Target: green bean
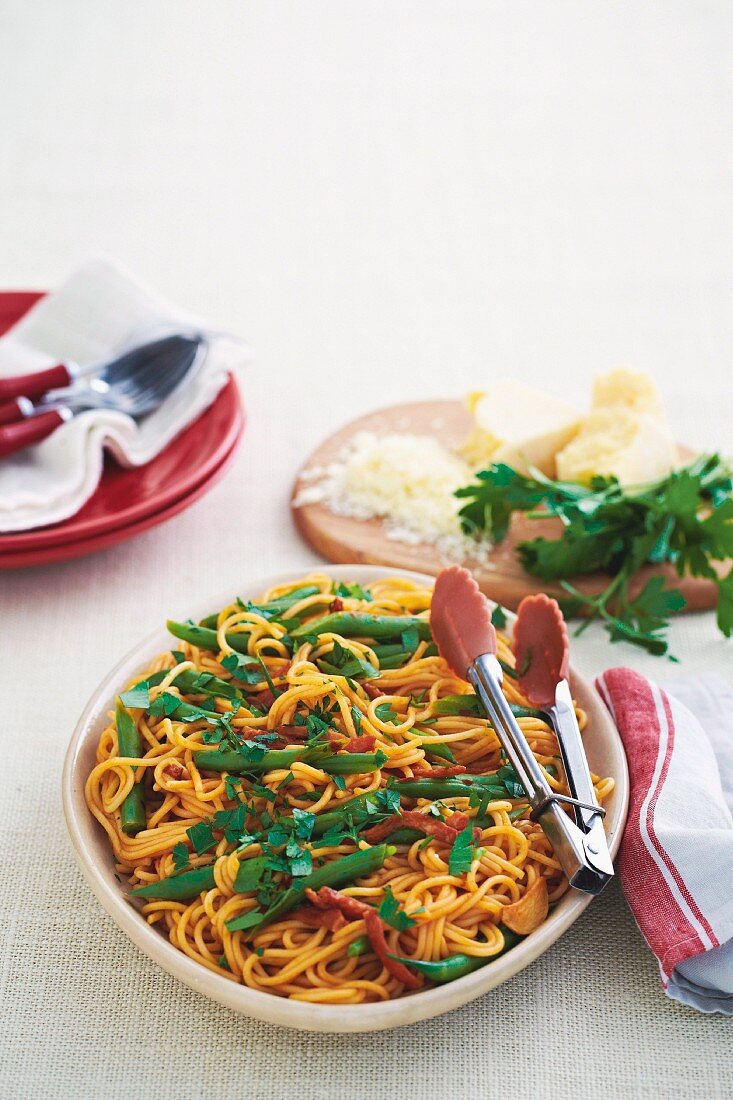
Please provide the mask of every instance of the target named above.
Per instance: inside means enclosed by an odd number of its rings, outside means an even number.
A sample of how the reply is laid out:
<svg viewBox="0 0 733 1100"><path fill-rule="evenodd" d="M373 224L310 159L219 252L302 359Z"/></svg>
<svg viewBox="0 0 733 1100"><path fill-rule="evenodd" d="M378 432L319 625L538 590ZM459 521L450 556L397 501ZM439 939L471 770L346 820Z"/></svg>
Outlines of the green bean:
<svg viewBox="0 0 733 1100"><path fill-rule="evenodd" d="M379 666L381 670L387 670L401 668L413 654L405 651L401 651L393 655L379 658Z"/></svg>
<svg viewBox="0 0 733 1100"><path fill-rule="evenodd" d="M431 710L434 715L445 716L455 716L462 715L486 718L479 699L475 694L467 694L463 695L446 695L432 703ZM517 717L526 718L544 718L545 716L542 711L536 709L523 707L516 704L509 704L513 714Z"/></svg>
<svg viewBox="0 0 733 1100"><path fill-rule="evenodd" d="M336 612L315 620L306 621L290 632L294 639L304 635L318 635L330 632L347 637L362 637L376 639L399 637L402 633L413 628L417 630L420 639L431 639L430 624L428 620L412 616L380 616L357 612Z"/></svg>
<svg viewBox="0 0 733 1100"><path fill-rule="evenodd" d="M258 774L277 769L287 769L296 761L302 758L306 750L301 746L291 749L269 750L257 759L248 760L242 753L231 750L213 750L197 752L194 757L195 765L202 770L223 771L233 774L251 773Z"/></svg>
<svg viewBox="0 0 733 1100"><path fill-rule="evenodd" d="M362 935L353 941L348 947L346 953L350 957L357 957L370 950L371 944L368 936Z"/></svg>
<svg viewBox="0 0 733 1100"><path fill-rule="evenodd" d="M167 628L171 634L180 639L201 648L218 653L220 648L216 630L198 626L188 623L180 623L171 620L167 621ZM247 632L225 634L227 644L234 650L243 654L247 654L250 636Z"/></svg>
<svg viewBox="0 0 733 1100"><path fill-rule="evenodd" d="M120 810L120 827L126 835L134 836L146 827L145 801L143 787L137 781L123 800ZM136 724L119 698L116 703L116 725L119 756L138 758L143 755L142 740ZM138 769L133 766L133 773Z"/></svg>
<svg viewBox="0 0 733 1100"><path fill-rule="evenodd" d="M392 955L390 957L419 972L433 982L441 984L454 980L489 964L514 946L523 938L502 925L501 929L504 939L504 945L501 951L489 957L481 956L470 956L463 954L452 955L440 960L432 961L418 960Z"/></svg>
<svg viewBox="0 0 733 1100"><path fill-rule="evenodd" d="M185 670L177 676L173 682L179 690L188 694L205 694L228 699L232 701L243 701L243 695L234 685L222 679L206 673L197 673L192 670Z"/></svg>
<svg viewBox="0 0 733 1100"><path fill-rule="evenodd" d="M411 845L417 840L425 840L426 834L417 829L404 827L399 828L395 825L395 831L389 834L385 839L396 845Z"/></svg>
<svg viewBox="0 0 733 1100"><path fill-rule="evenodd" d="M402 644L388 644L386 645L376 645L372 647L375 654L379 660L380 669L384 670L402 667L408 660L414 656L415 650L407 651ZM426 657L437 655L438 651L434 643L430 643L421 656Z"/></svg>
<svg viewBox="0 0 733 1100"><path fill-rule="evenodd" d="M301 761L332 775L364 774L377 770L386 759L384 753L353 753L325 754L319 749L308 749L299 745L296 749L268 750L256 760L250 760L241 753L234 751L221 751L217 750L200 752L195 755L195 764L203 770L224 771L234 774L260 774L277 769L289 769L294 762Z"/></svg>
<svg viewBox="0 0 733 1100"><path fill-rule="evenodd" d="M278 919L301 903L306 889L317 890L324 886L336 888L350 884L356 879L367 876L382 867L387 857L395 853L395 847L382 844L369 848L360 850L325 864L308 875L293 880L291 886L281 893L276 902L267 909L256 926L250 926L251 914L247 913L226 922L227 929L235 931L243 927L252 931Z"/></svg>
<svg viewBox="0 0 733 1100"><path fill-rule="evenodd" d="M461 776L438 779L423 778L398 781L394 787L400 794L413 798L426 798L435 800L450 797L469 797L472 791L483 792L488 791L497 798L508 798L505 786L497 782L493 774L472 776L470 780Z"/></svg>
<svg viewBox="0 0 733 1100"><path fill-rule="evenodd" d="M317 585L307 585L295 589L273 600L262 604L254 605L253 610L268 619L278 617L296 603L309 596L318 594L320 590ZM201 620L199 626L216 630L218 620L218 612Z"/></svg>
<svg viewBox="0 0 733 1100"><path fill-rule="evenodd" d="M384 753L378 751L374 753L343 753L335 754L323 762L314 759L312 765L332 775L342 775L361 774L375 771L388 759Z"/></svg>
<svg viewBox="0 0 733 1100"><path fill-rule="evenodd" d="M189 900L198 896L201 892L209 890L215 886L214 869L213 864L203 867L199 867L135 889L130 892L129 896L170 900Z"/></svg>

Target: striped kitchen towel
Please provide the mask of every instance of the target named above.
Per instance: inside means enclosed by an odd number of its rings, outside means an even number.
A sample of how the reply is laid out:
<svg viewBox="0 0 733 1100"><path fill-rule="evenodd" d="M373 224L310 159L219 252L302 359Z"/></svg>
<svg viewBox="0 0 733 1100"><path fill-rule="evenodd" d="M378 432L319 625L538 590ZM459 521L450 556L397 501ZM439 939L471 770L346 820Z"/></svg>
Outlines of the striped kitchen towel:
<svg viewBox="0 0 733 1100"><path fill-rule="evenodd" d="M715 675L702 675L668 684L666 691L629 668L615 668L598 678L597 686L616 723L626 751L630 775L630 809L618 861L620 881L639 928L658 961L663 985L669 996L701 1011L733 1015L733 689Z"/></svg>

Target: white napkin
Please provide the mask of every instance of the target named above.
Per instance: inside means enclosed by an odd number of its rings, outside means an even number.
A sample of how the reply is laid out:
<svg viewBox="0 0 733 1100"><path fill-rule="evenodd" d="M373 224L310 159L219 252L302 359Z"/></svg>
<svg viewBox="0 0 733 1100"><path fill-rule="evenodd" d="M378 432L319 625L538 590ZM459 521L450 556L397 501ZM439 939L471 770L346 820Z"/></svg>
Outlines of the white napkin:
<svg viewBox="0 0 733 1100"><path fill-rule="evenodd" d="M228 338L211 335L207 358L195 377L138 424L126 414L103 410L91 410L78 414L41 443L0 461L0 532L21 531L58 522L76 513L95 491L102 472L105 446L124 466L133 467L148 463L213 402L227 380L228 372L245 361L243 346ZM132 344L144 342L173 327L206 331L206 325L143 288L107 260L93 259L80 268L55 291L40 301L0 340L0 377L46 368L59 360L72 360L81 366L110 358Z"/></svg>
<svg viewBox="0 0 733 1100"><path fill-rule="evenodd" d="M733 1016L733 692L727 683L712 673L677 679L669 685L669 693L631 669L620 668L607 671L597 682L623 740L630 772L630 808L617 862L621 883L638 925L658 963L663 987L670 997L703 1012L717 1012Z"/></svg>

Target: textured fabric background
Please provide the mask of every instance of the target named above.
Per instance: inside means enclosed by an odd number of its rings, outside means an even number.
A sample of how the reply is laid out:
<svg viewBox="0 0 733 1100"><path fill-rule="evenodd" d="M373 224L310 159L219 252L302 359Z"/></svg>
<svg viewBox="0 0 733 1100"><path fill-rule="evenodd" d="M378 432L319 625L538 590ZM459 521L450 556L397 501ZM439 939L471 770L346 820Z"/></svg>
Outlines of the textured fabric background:
<svg viewBox="0 0 733 1100"><path fill-rule="evenodd" d="M733 448L731 259L731 9L726 2L545 3L233 0L108 4L92 0L5 0L0 6L0 133L0 286L51 286L92 250L106 250L171 299L247 336L258 357L241 382L251 421L236 466L206 499L156 532L89 559L0 577L0 651L3 754L0 781L0 1097L303 1098L513 1096L518 1098L727 1097L733 1094L733 1034L730 1021L698 1015L664 1000L655 968L617 888L602 897L548 954L508 984L457 1013L396 1032L349 1038L288 1033L232 1015L180 986L134 949L95 903L74 864L61 817L58 790L64 748L87 697L118 657L170 615L186 616L189 603L268 572L320 564L292 530L286 502L294 471L324 434L364 410L417 396L451 396L479 386L490 372L510 373L586 402L593 372L626 360L651 373L662 387L678 437L694 445ZM710 616L681 617L671 635L684 671L733 672L732 648L716 635ZM660 678L674 670L588 633L574 645L574 662L588 675L625 660Z"/></svg>

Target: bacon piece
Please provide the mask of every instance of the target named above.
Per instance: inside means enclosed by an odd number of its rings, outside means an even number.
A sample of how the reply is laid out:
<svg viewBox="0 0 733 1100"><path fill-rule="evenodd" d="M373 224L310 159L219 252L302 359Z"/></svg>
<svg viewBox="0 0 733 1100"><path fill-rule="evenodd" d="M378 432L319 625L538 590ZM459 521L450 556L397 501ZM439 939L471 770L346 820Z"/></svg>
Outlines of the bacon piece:
<svg viewBox="0 0 733 1100"><path fill-rule="evenodd" d="M349 752L358 753L368 753L374 751L376 744L376 737L373 735L364 735L351 739L348 743L347 747Z"/></svg>
<svg viewBox="0 0 733 1100"><path fill-rule="evenodd" d="M375 699L380 698L383 694L380 688L367 682L366 681L363 685L365 692L369 695L371 699Z"/></svg>
<svg viewBox="0 0 733 1100"><path fill-rule="evenodd" d="M429 814L425 814L418 811L405 811L404 813L392 815L386 819L367 830L362 836L371 844L380 842L398 829L403 827L414 828L447 844L453 844L458 833L464 828L468 821L467 815L460 813L454 813L450 819L439 819Z"/></svg>
<svg viewBox="0 0 733 1100"><path fill-rule="evenodd" d="M447 778L467 772L466 766L458 764L447 766L443 766L433 767L421 762L412 767L414 777Z"/></svg>
<svg viewBox="0 0 733 1100"><path fill-rule="evenodd" d="M287 743L294 741L304 741L308 735L306 726L288 725L278 725L274 731Z"/></svg>
<svg viewBox="0 0 733 1100"><path fill-rule="evenodd" d="M422 985L422 980L415 975L402 963L395 959L390 957L389 949L384 932L384 926L376 909L371 909L369 913L365 918L366 931L375 953L387 970L399 981L410 989L419 989Z"/></svg>
<svg viewBox="0 0 733 1100"><path fill-rule="evenodd" d="M186 767L175 761L171 761L164 767L163 771L174 780L189 779L189 773Z"/></svg>
<svg viewBox="0 0 733 1100"><path fill-rule="evenodd" d="M305 892L310 902L319 909L336 908L348 918L352 920L364 919L366 915L371 909L369 905L355 898L349 897L330 887L324 886L317 891L307 888Z"/></svg>
<svg viewBox="0 0 733 1100"><path fill-rule="evenodd" d="M410 989L419 989L422 984L421 979L408 970L404 964L390 957L389 947L386 940L383 923L376 909L357 899L348 897L329 887L321 887L317 893L307 888L306 893L312 903L320 908L337 906L344 914L352 919L364 919L368 937L375 953L384 967L399 981Z"/></svg>
<svg viewBox="0 0 733 1100"><path fill-rule="evenodd" d="M292 912L289 918L295 918L310 928L325 928L333 932L345 926L347 922L346 918L337 907L325 908L314 907L310 905L304 905Z"/></svg>
<svg viewBox="0 0 733 1100"><path fill-rule="evenodd" d="M333 730L329 730L329 747L332 752L338 752L344 745L344 736L338 732Z"/></svg>
<svg viewBox="0 0 733 1100"><path fill-rule="evenodd" d="M332 613L343 611L344 607L343 601L338 597L336 597L329 606L329 612Z"/></svg>

